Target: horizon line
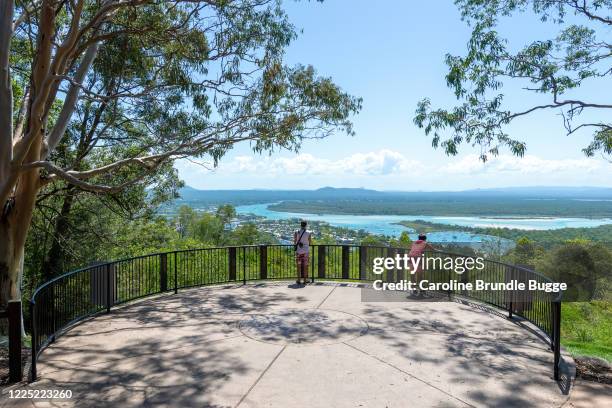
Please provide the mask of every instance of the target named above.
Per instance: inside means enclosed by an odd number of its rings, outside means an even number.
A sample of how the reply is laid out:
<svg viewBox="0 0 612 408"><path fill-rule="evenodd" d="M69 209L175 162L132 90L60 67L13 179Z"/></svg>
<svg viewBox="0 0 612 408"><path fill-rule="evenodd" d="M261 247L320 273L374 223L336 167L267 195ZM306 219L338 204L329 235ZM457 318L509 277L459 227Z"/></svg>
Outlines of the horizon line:
<svg viewBox="0 0 612 408"><path fill-rule="evenodd" d="M324 186L313 188L294 189L280 188L210 188L212 189L194 187L187 184L181 188L189 188L198 191L282 191L286 192L297 191L316 191L325 189L342 190L356 190L371 191L385 193L453 193L483 191L493 191L519 189L589 189L612 190L612 186L569 185L563 186L548 185L526 186L485 187L481 188L475 188L459 190L386 190L363 187L346 187Z"/></svg>

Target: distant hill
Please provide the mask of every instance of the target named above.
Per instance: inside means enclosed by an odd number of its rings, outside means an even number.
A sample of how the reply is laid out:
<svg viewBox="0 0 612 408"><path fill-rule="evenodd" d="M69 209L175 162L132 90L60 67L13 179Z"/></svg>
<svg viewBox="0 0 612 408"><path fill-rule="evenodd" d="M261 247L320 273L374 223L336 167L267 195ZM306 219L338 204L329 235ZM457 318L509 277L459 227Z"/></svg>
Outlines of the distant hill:
<svg viewBox="0 0 612 408"><path fill-rule="evenodd" d="M368 199L385 197L393 193L382 192L373 190L354 188L341 188L325 187L315 190L263 190L259 189L245 190L199 190L188 186L181 189L180 192L181 200L190 202L195 201L208 204L226 203L235 204L241 204L260 203L290 200L313 200L348 199Z"/></svg>
<svg viewBox="0 0 612 408"><path fill-rule="evenodd" d="M612 188L590 187L520 187L480 189L452 192L448 191L430 192L423 191L413 192L389 191L381 191L359 188L343 188L325 187L314 190L264 190L260 189L244 190L201 190L190 187L186 187L180 190L181 201L196 201L206 204L229 203L237 205L241 204L260 203L293 200L299 201L336 200L395 200L399 201L408 200L449 200L487 198L546 199L608 200L612 200Z"/></svg>

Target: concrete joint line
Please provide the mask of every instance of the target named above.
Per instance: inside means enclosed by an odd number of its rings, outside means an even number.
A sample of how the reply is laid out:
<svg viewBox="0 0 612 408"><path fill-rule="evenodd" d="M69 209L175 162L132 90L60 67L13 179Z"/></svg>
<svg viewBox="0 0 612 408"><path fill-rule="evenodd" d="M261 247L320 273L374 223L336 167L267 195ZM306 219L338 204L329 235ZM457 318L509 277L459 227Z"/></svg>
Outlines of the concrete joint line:
<svg viewBox="0 0 612 408"><path fill-rule="evenodd" d="M284 351L288 345L284 345L282 348L262 372L251 386L235 406L235 408L239 407L246 398L259 382L280 356Z"/></svg>
<svg viewBox="0 0 612 408"><path fill-rule="evenodd" d="M385 361L378 357L373 355L350 344L342 342L347 346L382 363L404 374L409 376L414 379L437 390L469 407L475 408L475 406L459 398L420 378L419 378L412 374L386 361Z"/></svg>
<svg viewBox="0 0 612 408"><path fill-rule="evenodd" d="M319 304L315 309L319 309L322 305L331 295L334 292L337 287L338 286L334 286L330 292L328 294Z"/></svg>

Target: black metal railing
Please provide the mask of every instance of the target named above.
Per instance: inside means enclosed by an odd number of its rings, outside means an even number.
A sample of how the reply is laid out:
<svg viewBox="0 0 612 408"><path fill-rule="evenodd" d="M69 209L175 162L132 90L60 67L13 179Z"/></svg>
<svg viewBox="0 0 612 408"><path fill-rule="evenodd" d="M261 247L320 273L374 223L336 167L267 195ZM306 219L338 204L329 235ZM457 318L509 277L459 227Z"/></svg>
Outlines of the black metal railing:
<svg viewBox="0 0 612 408"><path fill-rule="evenodd" d="M151 295L197 286L271 279L296 279L297 273L293 245L259 245L185 250L141 256L94 265L67 273L47 282L36 289L30 301L32 346L31 380L36 381L36 364L39 354L62 332L78 321L101 312L109 312L113 306ZM309 274L312 279L372 282L378 278L391 283L411 279L409 271L389 269L382 276L373 272L374 258L407 254L408 249L400 248L347 245L312 245L310 255ZM542 291L448 290L446 295L465 297L506 310L509 318L520 316L539 328L548 338L554 355L554 378L559 379L561 310L559 295ZM549 278L529 269L484 259L482 268L473 268L456 275L441 260L453 259L455 264L469 256L436 251L426 253L424 258L441 259L424 269L420 278L433 282L448 282L453 279L463 283L480 281L494 283L510 281L552 283Z"/></svg>
<svg viewBox="0 0 612 408"><path fill-rule="evenodd" d="M22 357L22 302L19 300L12 300L7 303L7 308L0 310L0 319L7 319L6 326L8 330L7 336L8 338L8 369L9 375L8 379L9 383L13 383L22 381L23 374Z"/></svg>

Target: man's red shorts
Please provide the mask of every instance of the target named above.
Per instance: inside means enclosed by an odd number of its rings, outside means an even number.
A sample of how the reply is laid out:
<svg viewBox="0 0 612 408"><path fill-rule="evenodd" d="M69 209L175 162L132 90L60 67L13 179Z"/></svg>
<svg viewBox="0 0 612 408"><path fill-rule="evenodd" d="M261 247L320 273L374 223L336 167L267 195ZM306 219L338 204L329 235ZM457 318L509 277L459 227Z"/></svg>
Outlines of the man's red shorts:
<svg viewBox="0 0 612 408"><path fill-rule="evenodd" d="M309 262L309 254L305 253L301 254L297 254L296 257L296 261L298 265L303 265L306 267L308 266Z"/></svg>

